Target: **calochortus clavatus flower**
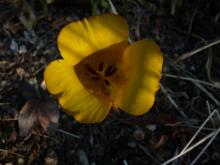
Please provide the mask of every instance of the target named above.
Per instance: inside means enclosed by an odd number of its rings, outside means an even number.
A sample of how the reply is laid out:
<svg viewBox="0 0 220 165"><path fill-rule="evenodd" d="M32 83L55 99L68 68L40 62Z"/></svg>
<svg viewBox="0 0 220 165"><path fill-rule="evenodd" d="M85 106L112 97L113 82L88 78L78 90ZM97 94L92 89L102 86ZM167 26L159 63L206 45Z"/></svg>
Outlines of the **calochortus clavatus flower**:
<svg viewBox="0 0 220 165"><path fill-rule="evenodd" d="M61 31L58 37L58 47L63 59L59 59L52 62L48 65L45 71L44 76L47 88L51 94L55 95L59 99L59 103L67 114L71 115L78 121L84 123L94 123L101 122L107 115L111 107L115 109L121 109L126 112L133 115L141 115L148 111L153 105L155 98L155 94L159 87L159 83L161 76L163 57L159 47L153 40L142 40L131 43L128 42L129 33L127 23L121 16L112 14L104 14L99 16L95 16L71 23L65 26Z"/></svg>

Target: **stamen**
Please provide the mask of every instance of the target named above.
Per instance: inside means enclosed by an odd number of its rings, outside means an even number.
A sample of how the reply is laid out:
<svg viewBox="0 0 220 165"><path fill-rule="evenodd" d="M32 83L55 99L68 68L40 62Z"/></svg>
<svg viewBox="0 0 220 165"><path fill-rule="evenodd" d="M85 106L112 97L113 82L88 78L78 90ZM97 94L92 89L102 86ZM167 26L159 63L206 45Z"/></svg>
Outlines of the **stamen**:
<svg viewBox="0 0 220 165"><path fill-rule="evenodd" d="M105 70L104 75L107 77L113 75L117 70L118 69L114 66L116 65L111 65Z"/></svg>
<svg viewBox="0 0 220 165"><path fill-rule="evenodd" d="M97 75L98 77L98 74L92 67L87 64L83 65L85 66L86 70L90 73L94 75Z"/></svg>
<svg viewBox="0 0 220 165"><path fill-rule="evenodd" d="M99 71L103 71L104 67L104 62L101 62L98 67L98 69Z"/></svg>

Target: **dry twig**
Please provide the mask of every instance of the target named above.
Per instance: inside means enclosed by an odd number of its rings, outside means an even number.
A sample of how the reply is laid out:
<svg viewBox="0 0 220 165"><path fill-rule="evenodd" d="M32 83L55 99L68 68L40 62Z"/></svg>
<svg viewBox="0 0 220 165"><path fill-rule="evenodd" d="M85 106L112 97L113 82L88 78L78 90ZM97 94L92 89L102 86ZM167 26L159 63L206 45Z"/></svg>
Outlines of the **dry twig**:
<svg viewBox="0 0 220 165"><path fill-rule="evenodd" d="M14 155L18 157L20 157L24 158L24 155L10 151L11 150L1 149L0 148L0 152L6 153Z"/></svg>
<svg viewBox="0 0 220 165"><path fill-rule="evenodd" d="M220 39L218 39L206 45L194 50L183 54L179 57L177 59L175 62L176 63L180 61L185 60L185 59L190 57L198 53L199 52L200 52L208 48L218 44L220 43Z"/></svg>
<svg viewBox="0 0 220 165"><path fill-rule="evenodd" d="M166 73L163 73L163 75L164 77L177 79L184 80L188 81L202 84L208 86L215 88L220 89L220 85L215 83L211 83L201 80L189 77L180 76Z"/></svg>
<svg viewBox="0 0 220 165"><path fill-rule="evenodd" d="M188 117L186 115L177 104L174 100L169 94L165 88L161 83L160 85L161 91L165 94L170 102L175 108L184 118L188 119Z"/></svg>
<svg viewBox="0 0 220 165"><path fill-rule="evenodd" d="M207 118L202 124L195 134L194 135L190 140L179 154L173 157L162 164L162 165L166 165L170 163L184 155L194 149L201 144L208 140L209 140L208 142L198 155L196 157L191 164L195 164L196 162L205 151L208 147L213 141L219 133L220 131L220 126L219 128L214 130L214 131L207 135L203 138L197 142L192 145L191 145L194 140L199 134L203 129L204 127L210 120L214 115L217 115L219 118L219 114L217 110L214 110Z"/></svg>

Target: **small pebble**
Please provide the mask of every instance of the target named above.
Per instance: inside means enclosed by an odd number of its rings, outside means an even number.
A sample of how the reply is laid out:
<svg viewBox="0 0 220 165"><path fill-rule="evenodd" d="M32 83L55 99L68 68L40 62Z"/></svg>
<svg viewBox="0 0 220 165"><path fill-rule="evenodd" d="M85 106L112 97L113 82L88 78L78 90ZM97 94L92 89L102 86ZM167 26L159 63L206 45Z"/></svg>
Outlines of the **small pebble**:
<svg viewBox="0 0 220 165"><path fill-rule="evenodd" d="M156 130L157 126L154 124L150 124L146 126L147 129L153 132L154 131Z"/></svg>
<svg viewBox="0 0 220 165"><path fill-rule="evenodd" d="M135 148L136 147L136 143L134 142L128 142L128 146L131 148Z"/></svg>
<svg viewBox="0 0 220 165"><path fill-rule="evenodd" d="M42 84L40 85L43 90L46 90L46 84L44 80L40 83Z"/></svg>
<svg viewBox="0 0 220 165"><path fill-rule="evenodd" d="M14 40L12 40L10 45L10 49L14 51L14 52L18 52L19 48L18 50L18 45L16 41Z"/></svg>
<svg viewBox="0 0 220 165"><path fill-rule="evenodd" d="M5 163L5 165L15 165L11 162L7 162L9 163Z"/></svg>
<svg viewBox="0 0 220 165"><path fill-rule="evenodd" d="M136 129L133 133L133 137L137 140L139 141L144 140L145 136L145 132L141 129Z"/></svg>
<svg viewBox="0 0 220 165"><path fill-rule="evenodd" d="M18 158L18 165L24 165L24 159L22 158Z"/></svg>
<svg viewBox="0 0 220 165"><path fill-rule="evenodd" d="M78 156L80 165L89 165L89 161L87 156L85 152L85 151L80 149L79 151L78 149Z"/></svg>
<svg viewBox="0 0 220 165"><path fill-rule="evenodd" d="M21 45L19 50L19 54L22 54L27 53L27 50L25 45Z"/></svg>
<svg viewBox="0 0 220 165"><path fill-rule="evenodd" d="M44 164L47 165L57 165L58 163L58 159L56 153L54 151L50 151L52 152L48 153L44 160Z"/></svg>

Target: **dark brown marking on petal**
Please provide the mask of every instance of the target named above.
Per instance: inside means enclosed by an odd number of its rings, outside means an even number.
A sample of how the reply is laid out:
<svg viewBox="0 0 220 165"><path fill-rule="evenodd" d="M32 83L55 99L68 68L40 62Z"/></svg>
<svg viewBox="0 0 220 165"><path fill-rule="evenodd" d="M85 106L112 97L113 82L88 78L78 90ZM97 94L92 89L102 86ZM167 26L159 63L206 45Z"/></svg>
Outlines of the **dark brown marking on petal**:
<svg viewBox="0 0 220 165"><path fill-rule="evenodd" d="M110 82L108 80L104 80L104 81L106 85L110 86Z"/></svg>
<svg viewBox="0 0 220 165"><path fill-rule="evenodd" d="M98 67L98 69L99 71L103 71L104 67L104 62L101 62Z"/></svg>
<svg viewBox="0 0 220 165"><path fill-rule="evenodd" d="M99 76L93 76L88 79L91 81L96 81L101 79L101 77Z"/></svg>
<svg viewBox="0 0 220 165"><path fill-rule="evenodd" d="M107 77L113 75L117 70L118 69L114 66L116 65L111 65L105 70L104 75Z"/></svg>
<svg viewBox="0 0 220 165"><path fill-rule="evenodd" d="M90 66L87 64L83 65L85 66L86 70L90 73L94 75L98 75L96 71Z"/></svg>

